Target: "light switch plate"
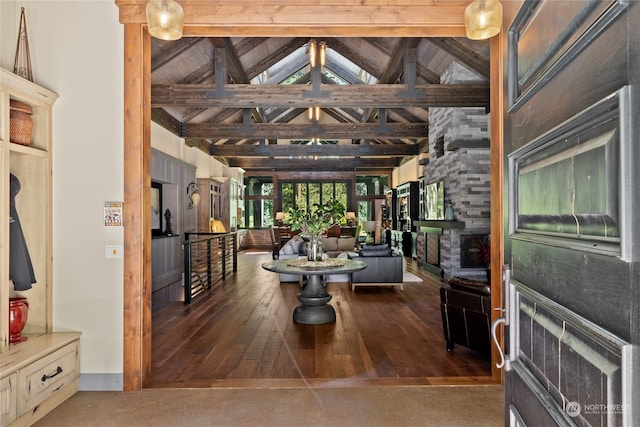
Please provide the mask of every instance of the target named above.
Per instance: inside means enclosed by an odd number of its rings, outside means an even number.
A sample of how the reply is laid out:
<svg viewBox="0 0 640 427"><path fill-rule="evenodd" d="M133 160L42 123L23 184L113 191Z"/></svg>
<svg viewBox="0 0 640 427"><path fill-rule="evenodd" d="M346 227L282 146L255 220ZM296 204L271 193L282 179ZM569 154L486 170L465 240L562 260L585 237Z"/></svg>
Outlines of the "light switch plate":
<svg viewBox="0 0 640 427"><path fill-rule="evenodd" d="M124 251L123 245L105 245L105 258L123 258L123 249Z"/></svg>

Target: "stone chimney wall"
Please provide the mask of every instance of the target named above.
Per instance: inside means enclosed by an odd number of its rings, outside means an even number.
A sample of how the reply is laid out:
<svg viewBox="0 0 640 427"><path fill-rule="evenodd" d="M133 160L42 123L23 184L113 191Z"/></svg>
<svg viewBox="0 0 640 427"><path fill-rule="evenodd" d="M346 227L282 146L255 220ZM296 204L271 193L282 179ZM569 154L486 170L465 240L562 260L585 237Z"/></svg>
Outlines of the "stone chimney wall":
<svg viewBox="0 0 640 427"><path fill-rule="evenodd" d="M424 168L424 177L427 183L444 180L445 204L451 204L455 213L455 220L465 222L465 229L444 230L440 240L440 266L446 278L453 276L484 279L485 273L484 268L461 268L461 236L472 234L481 234L488 235L490 231L490 152L488 147L477 148L479 141L488 141L488 116L483 108L432 108L428 111L430 115L429 138L429 162ZM472 83L485 82L482 78L454 61L441 77L441 83ZM444 152L438 153L437 144L443 140Z"/></svg>

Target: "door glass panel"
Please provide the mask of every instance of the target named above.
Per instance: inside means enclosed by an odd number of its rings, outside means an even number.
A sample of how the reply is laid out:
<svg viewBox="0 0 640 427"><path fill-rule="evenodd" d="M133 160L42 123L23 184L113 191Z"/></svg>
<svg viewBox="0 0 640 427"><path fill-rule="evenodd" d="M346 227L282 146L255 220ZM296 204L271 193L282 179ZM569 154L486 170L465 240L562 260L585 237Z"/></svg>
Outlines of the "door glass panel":
<svg viewBox="0 0 640 427"><path fill-rule="evenodd" d="M511 170L515 184L515 221L514 235L542 236L579 241L601 242L591 246L600 250L619 252L620 236L620 184L621 150L620 135L629 124L620 119L620 94L616 93L595 106L579 114L533 141L510 156Z"/></svg>

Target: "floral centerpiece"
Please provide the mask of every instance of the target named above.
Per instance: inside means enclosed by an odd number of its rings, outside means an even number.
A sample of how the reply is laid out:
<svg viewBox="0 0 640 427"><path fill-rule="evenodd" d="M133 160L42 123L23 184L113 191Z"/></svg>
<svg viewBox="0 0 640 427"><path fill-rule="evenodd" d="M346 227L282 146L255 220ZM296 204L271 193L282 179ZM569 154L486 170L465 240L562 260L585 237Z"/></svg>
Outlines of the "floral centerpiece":
<svg viewBox="0 0 640 427"><path fill-rule="evenodd" d="M309 242L307 254L309 259L315 260L321 257L319 247L319 238L332 226L342 221L345 215L345 208L341 203L331 200L323 204L316 203L312 205L310 209L290 208L288 212L288 221L293 231L300 230L301 234L309 238Z"/></svg>

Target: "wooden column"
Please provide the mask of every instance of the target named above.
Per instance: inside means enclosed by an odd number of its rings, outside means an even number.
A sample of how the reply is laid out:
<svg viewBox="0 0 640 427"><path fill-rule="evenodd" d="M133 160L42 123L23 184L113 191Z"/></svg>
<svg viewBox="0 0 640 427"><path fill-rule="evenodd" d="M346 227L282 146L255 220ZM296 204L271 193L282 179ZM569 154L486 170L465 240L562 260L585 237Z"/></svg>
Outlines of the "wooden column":
<svg viewBox="0 0 640 427"><path fill-rule="evenodd" d="M501 33L491 39L490 44L490 142L491 193L490 198L491 236L490 240L491 250L490 266L493 272L491 276L492 314L492 321L503 316L502 312L495 310L504 307L503 301L502 270L504 255L504 202L506 196L503 192L504 168L505 163L503 159L504 153L503 145L504 125L504 76L503 57L506 62L508 39L508 33L503 25ZM496 362L500 360L498 351L492 342L492 377L504 384L504 370L496 368ZM503 328L498 328L497 333L499 344L504 347Z"/></svg>
<svg viewBox="0 0 640 427"><path fill-rule="evenodd" d="M123 387L125 391L138 390L143 387L150 374L151 360L151 267L150 182L150 163L151 159L150 136L151 111L150 106L150 37L141 24L126 24L124 36L124 89L125 93L124 104L124 261L124 344Z"/></svg>

